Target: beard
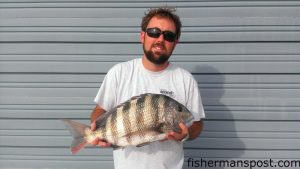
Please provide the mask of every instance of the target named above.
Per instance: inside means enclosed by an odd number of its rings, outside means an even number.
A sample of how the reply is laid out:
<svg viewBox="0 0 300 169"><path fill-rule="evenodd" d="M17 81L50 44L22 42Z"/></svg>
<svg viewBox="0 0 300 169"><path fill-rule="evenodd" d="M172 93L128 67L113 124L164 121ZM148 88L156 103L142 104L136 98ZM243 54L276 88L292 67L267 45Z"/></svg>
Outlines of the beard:
<svg viewBox="0 0 300 169"><path fill-rule="evenodd" d="M154 64L159 65L161 65L167 62L169 59L171 55L170 53L170 55L166 54L161 54L157 52L156 53L152 51L151 50L151 49L147 51L145 48L145 45L143 45L143 47L144 53L147 59ZM165 46L162 44L156 44L150 47L152 48L156 46L160 46L165 49Z"/></svg>

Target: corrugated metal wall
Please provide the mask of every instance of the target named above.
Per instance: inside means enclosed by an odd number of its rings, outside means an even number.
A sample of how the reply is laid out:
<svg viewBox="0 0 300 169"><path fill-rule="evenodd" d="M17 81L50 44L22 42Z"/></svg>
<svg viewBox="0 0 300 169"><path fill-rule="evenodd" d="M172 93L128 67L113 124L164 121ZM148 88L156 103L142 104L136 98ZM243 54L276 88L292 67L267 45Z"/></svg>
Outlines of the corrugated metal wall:
<svg viewBox="0 0 300 169"><path fill-rule="evenodd" d="M279 1L275 0L255 1L182 1L110 1L93 0L87 2L79 0L1 0L0 5L0 156L0 168L24 168L39 169L43 168L70 169L112 168L111 149L102 149L88 148L73 157L69 152L70 136L59 119L70 118L88 123L89 116L94 106L93 99L106 72L114 64L141 56L142 52L139 41L140 21L146 8L163 5L176 6L184 24L181 42L177 47L172 58L175 63L191 71L199 83L206 111L205 130L197 140L185 144L187 157L195 159L217 160L246 159L300 159L300 42L300 1ZM186 164L184 168L192 168Z"/></svg>

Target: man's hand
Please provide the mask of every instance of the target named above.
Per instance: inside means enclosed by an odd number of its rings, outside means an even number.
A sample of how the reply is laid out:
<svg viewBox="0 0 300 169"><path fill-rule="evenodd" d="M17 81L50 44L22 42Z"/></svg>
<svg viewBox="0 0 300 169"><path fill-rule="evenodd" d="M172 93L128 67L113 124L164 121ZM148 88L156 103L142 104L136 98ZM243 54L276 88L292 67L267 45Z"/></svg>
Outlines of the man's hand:
<svg viewBox="0 0 300 169"><path fill-rule="evenodd" d="M105 147L103 148L108 147L109 147L112 145L104 140L99 139L95 139L91 144L95 146L97 146L97 145L101 147ZM91 130L94 131L96 130L96 124L94 121L91 125Z"/></svg>
<svg viewBox="0 0 300 169"><path fill-rule="evenodd" d="M178 133L173 131L166 133L166 139L162 141L169 140L182 141L184 138L188 136L188 127L183 123L179 123L180 132Z"/></svg>

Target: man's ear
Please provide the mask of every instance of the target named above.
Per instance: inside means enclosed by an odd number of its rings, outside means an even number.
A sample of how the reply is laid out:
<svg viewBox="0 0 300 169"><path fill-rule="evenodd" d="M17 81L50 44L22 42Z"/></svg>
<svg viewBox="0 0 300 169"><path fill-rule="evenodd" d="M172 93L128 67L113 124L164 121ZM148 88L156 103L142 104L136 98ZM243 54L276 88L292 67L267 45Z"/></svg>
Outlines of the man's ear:
<svg viewBox="0 0 300 169"><path fill-rule="evenodd" d="M140 36L140 41L143 45L144 44L145 34L145 32L143 31L141 31Z"/></svg>

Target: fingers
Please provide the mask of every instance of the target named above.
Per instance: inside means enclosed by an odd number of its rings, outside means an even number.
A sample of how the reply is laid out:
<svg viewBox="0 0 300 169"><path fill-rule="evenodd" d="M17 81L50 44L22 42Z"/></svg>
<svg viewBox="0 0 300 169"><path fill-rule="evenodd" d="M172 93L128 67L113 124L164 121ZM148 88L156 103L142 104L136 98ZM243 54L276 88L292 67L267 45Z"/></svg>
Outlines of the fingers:
<svg viewBox="0 0 300 169"><path fill-rule="evenodd" d="M188 135L188 127L183 123L181 123L180 122L179 127L181 131L178 133L177 133L173 131L167 133L166 135L166 139L171 140L181 141L183 139Z"/></svg>
<svg viewBox="0 0 300 169"><path fill-rule="evenodd" d="M101 147L109 147L112 145L104 140L102 140L98 138L96 138L91 144L95 146L97 146L97 145ZM95 131L96 129L96 122L92 122L94 123L91 123L91 131Z"/></svg>
<svg viewBox="0 0 300 169"><path fill-rule="evenodd" d="M91 144L95 146L105 147L103 148L107 147L110 147L111 145L111 144L103 140L101 140L97 138L97 139L94 140Z"/></svg>
<svg viewBox="0 0 300 169"><path fill-rule="evenodd" d="M98 139L96 139L92 142L90 143L95 146L98 145L98 144L100 140L101 139L96 138Z"/></svg>
<svg viewBox="0 0 300 169"><path fill-rule="evenodd" d="M172 140L180 141L182 139L180 138L184 138L185 137L180 134L182 133L170 132L168 133L167 134L167 139Z"/></svg>
<svg viewBox="0 0 300 169"><path fill-rule="evenodd" d="M111 147L111 144L106 142L100 141L98 144L99 146L104 148L109 147Z"/></svg>
<svg viewBox="0 0 300 169"><path fill-rule="evenodd" d="M180 123L179 126L181 130L181 133L185 135L189 134L188 133L188 128L184 123Z"/></svg>

